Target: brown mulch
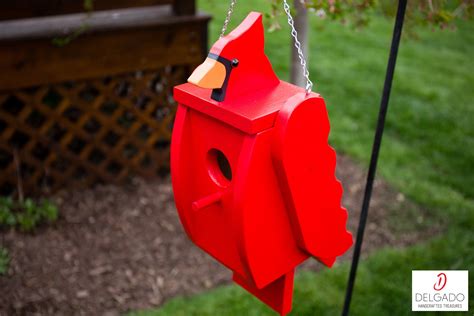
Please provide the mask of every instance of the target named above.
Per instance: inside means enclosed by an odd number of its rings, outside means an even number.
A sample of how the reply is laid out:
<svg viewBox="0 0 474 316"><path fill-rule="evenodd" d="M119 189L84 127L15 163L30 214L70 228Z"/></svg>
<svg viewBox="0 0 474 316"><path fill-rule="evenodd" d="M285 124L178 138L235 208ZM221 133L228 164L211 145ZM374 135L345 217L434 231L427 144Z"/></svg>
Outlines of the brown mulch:
<svg viewBox="0 0 474 316"><path fill-rule="evenodd" d="M118 315L127 311L158 306L176 295L192 294L230 281L230 273L191 243L182 229L174 207L170 179L163 179L150 182L135 178L131 184L122 186L107 185L81 191L59 193L54 198L60 208L61 218L52 226L39 228L34 234L24 234L13 231L6 232L4 236L4 246L9 249L12 260L7 276L0 276L0 315L52 315ZM364 245L364 255L383 246L403 247L427 238L433 234L440 226L426 225L426 211L418 208L382 181L376 180ZM366 174L348 158L341 156L338 161L338 175L345 187L343 203L349 211L349 227L352 232L356 230ZM319 265L311 261L305 267L318 269Z"/></svg>

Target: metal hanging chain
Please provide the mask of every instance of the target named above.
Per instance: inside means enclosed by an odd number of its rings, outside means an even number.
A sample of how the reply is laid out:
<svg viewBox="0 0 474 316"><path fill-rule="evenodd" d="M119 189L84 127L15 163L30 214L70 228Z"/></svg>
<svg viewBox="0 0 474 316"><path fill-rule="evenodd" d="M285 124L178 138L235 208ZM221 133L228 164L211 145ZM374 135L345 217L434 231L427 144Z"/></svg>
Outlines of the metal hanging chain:
<svg viewBox="0 0 474 316"><path fill-rule="evenodd" d="M226 31L232 15L234 10L235 5L237 1L238 0L232 0L229 8L221 31L220 38L222 38L225 34Z"/></svg>
<svg viewBox="0 0 474 316"><path fill-rule="evenodd" d="M291 29L291 34L294 39L295 48L296 48L299 56L301 67L302 65L303 70L303 74L306 79L306 93L309 94L312 90L313 84L309 77L309 71L307 65L306 59L304 55L302 50L300 41L298 39L298 34L295 28L294 23L293 17L292 17L289 4L288 5L287 0L283 0L283 6L288 18L288 24L290 25Z"/></svg>

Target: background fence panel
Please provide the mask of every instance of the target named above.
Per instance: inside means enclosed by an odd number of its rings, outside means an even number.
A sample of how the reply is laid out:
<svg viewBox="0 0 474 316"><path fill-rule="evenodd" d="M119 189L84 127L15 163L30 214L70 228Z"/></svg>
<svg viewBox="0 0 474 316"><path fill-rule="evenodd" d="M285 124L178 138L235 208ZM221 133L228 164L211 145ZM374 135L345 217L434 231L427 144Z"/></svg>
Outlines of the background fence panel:
<svg viewBox="0 0 474 316"><path fill-rule="evenodd" d="M0 194L15 194L20 170L22 186L27 194L47 193L66 187L88 186L97 182L121 182L133 174L152 178L168 169L169 145L175 110L171 87L184 81L195 66L202 62L207 50L207 30L208 16L194 13L194 3L187 1L157 1L171 4L104 11L67 15L0 21ZM55 38L67 38L58 21L67 26L69 33L74 35L66 45L59 47L53 44ZM112 21L102 17L115 17L123 21Z"/></svg>

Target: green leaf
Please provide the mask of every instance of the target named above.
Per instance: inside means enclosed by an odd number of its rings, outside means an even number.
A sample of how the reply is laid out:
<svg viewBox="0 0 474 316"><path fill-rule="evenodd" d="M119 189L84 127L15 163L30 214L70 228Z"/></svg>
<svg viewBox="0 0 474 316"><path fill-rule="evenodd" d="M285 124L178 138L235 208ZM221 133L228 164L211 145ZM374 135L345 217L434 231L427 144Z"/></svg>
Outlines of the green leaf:
<svg viewBox="0 0 474 316"><path fill-rule="evenodd" d="M35 217L27 213L19 213L17 217L18 223L20 227L20 230L24 232L29 232L33 230L33 229L36 225L38 221L37 220Z"/></svg>
<svg viewBox="0 0 474 316"><path fill-rule="evenodd" d="M24 210L26 213L31 215L35 214L36 210L36 206L32 199L28 198L22 203L24 204L21 205Z"/></svg>
<svg viewBox="0 0 474 316"><path fill-rule="evenodd" d="M52 201L44 200L40 207L42 218L46 219L47 221L52 222L56 221L58 217L58 207L51 202Z"/></svg>
<svg viewBox="0 0 474 316"><path fill-rule="evenodd" d="M94 6L94 0L84 0L83 4L84 10L88 11L92 11Z"/></svg>
<svg viewBox="0 0 474 316"><path fill-rule="evenodd" d="M10 261L9 253L8 253L7 249L0 247L0 275L4 275L7 273Z"/></svg>
<svg viewBox="0 0 474 316"><path fill-rule="evenodd" d="M11 207L7 206L9 204L1 204L0 202L0 226L13 227L16 223L16 219L13 212Z"/></svg>
<svg viewBox="0 0 474 316"><path fill-rule="evenodd" d="M13 201L11 197L0 197L0 207L5 207L10 209L13 208Z"/></svg>

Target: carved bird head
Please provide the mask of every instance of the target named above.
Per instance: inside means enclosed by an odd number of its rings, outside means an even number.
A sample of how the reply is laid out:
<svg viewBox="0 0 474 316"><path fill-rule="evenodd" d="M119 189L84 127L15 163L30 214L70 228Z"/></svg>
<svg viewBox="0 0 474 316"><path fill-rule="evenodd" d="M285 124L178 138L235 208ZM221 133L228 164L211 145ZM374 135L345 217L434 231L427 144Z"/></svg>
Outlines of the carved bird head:
<svg viewBox="0 0 474 316"><path fill-rule="evenodd" d="M251 12L241 24L226 36L222 37L213 45L207 58L201 65L197 67L187 81L204 89L212 89L211 99L221 102L226 98L233 98L250 92L272 88L278 84L279 80L275 74L269 61L264 51L264 32L261 13Z"/></svg>

